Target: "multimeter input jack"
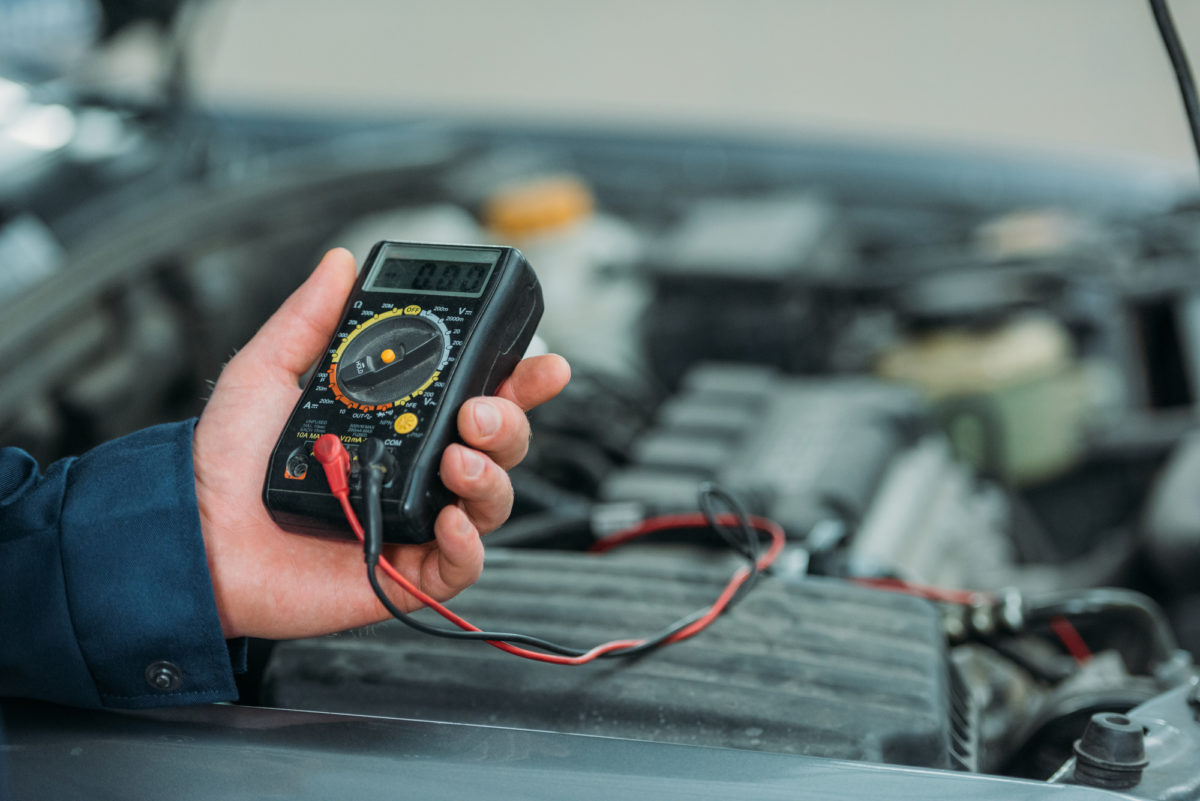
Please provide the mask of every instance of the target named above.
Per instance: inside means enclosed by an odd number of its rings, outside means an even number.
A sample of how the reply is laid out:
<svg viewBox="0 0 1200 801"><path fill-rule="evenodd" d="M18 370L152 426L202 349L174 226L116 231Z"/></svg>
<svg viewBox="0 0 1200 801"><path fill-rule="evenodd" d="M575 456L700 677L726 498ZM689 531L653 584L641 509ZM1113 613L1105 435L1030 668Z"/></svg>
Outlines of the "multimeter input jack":
<svg viewBox="0 0 1200 801"><path fill-rule="evenodd" d="M298 447L289 455L285 465L285 476L290 479L303 480L307 474L309 467L309 456L308 449L304 447Z"/></svg>
<svg viewBox="0 0 1200 801"><path fill-rule="evenodd" d="M358 447L354 460L363 471L379 466L384 470L384 480L382 486L387 489L394 483L398 475L397 461L391 449L386 446L382 440L370 436Z"/></svg>

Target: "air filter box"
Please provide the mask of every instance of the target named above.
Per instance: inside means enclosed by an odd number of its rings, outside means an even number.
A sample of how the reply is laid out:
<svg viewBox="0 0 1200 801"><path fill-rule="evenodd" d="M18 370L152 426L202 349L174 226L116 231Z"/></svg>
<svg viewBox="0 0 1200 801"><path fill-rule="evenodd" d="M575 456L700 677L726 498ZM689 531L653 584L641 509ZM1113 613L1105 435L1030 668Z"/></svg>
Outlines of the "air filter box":
<svg viewBox="0 0 1200 801"><path fill-rule="evenodd" d="M339 636L280 643L273 653L264 680L265 702L272 706L492 725L944 768L970 765L972 736L967 702L948 666L938 613L925 601L822 579L793 581L764 577L744 600L698 636L634 659L601 660L581 667L552 666L516 658L479 642L452 641L418 634L395 622ZM481 581L452 602L452 608L484 629L519 630L581 647L638 634L653 635L680 617L712 602L729 575L729 565L698 561L689 549L669 555L634 545L608 556L492 549ZM442 622L425 611L425 622Z"/></svg>

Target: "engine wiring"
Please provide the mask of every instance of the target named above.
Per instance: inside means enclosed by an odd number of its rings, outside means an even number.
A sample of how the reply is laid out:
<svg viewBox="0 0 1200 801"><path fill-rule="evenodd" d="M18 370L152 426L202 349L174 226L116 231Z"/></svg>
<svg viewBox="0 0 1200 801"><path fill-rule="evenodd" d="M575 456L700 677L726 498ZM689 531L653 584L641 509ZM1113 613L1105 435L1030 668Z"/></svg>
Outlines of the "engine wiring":
<svg viewBox="0 0 1200 801"><path fill-rule="evenodd" d="M1048 623L1051 630L1059 639L1072 657L1081 665L1086 663L1092 658L1093 654L1086 642L1077 629L1068 618L1062 615L1051 617Z"/></svg>
<svg viewBox="0 0 1200 801"><path fill-rule="evenodd" d="M602 541L604 551L650 532L665 530L672 521L677 529L707 524L748 561L733 574L716 600L709 606L682 618L654 636L608 641L587 649L575 648L525 634L481 630L426 593L401 574L382 555L382 490L387 470L381 449L378 455L368 455L360 448L360 467L363 472L364 527L349 498L350 457L341 441L332 434L321 436L314 445L314 455L324 470L333 495L337 498L351 530L363 544L368 580L376 596L391 615L411 628L430 635L454 639L481 640L501 650L526 659L560 665L582 665L600 658L628 657L696 636L743 597L783 551L785 540L784 530L771 520L749 516L733 496L717 487L707 484L701 492L702 513L686 516L688 525L680 525L678 520L651 519L642 525ZM377 571L381 570L404 591L458 628L454 629L429 625L410 616L390 599L379 582ZM764 551L759 540L760 532L770 537L771 543ZM715 508L719 501L731 511L720 515Z"/></svg>
<svg viewBox="0 0 1200 801"><path fill-rule="evenodd" d="M969 606L974 604L992 602L993 596L989 593L972 590L947 589L912 583L898 578L880 577L856 577L851 582L864 587L910 595L933 601L957 605Z"/></svg>
<svg viewBox="0 0 1200 801"><path fill-rule="evenodd" d="M1153 665L1166 665L1179 653L1179 646L1169 623L1156 603L1141 593L1131 590L1115 588L1090 588L1076 591L1059 591L1031 599L1026 608L1026 619L1032 623L1045 622L1053 626L1054 619L1104 618L1110 621L1122 621L1129 630L1137 633L1144 644L1149 662Z"/></svg>
<svg viewBox="0 0 1200 801"><path fill-rule="evenodd" d="M551 664L580 665L602 658L628 657L689 638L702 631L749 592L764 571L776 561L786 542L782 527L767 518L750 515L732 495L713 484L702 485L699 512L656 516L594 542L591 553L604 553L639 538L661 532L712 530L747 562L735 572L712 604L680 619L654 635L608 641L584 650L523 633L484 630L463 618L405 578L383 555L382 488L394 463L380 441L369 441L359 448L357 458L362 490L362 508L356 511L350 499L351 457L339 439L331 434L317 439L313 451L353 533L363 545L368 583L388 613L416 631L438 637L482 641L516 656ZM1133 620L1149 641L1152 663L1168 660L1177 649L1164 620L1139 594L1128 591L1089 590L1057 593L1021 601L1021 621L1011 633L1031 632L1030 626L1041 628L1059 640L1065 652L1081 665L1092 659L1092 650L1071 619L1113 613ZM905 594L943 604L967 608L996 607L1000 602L996 593L964 589L949 589L909 582L895 577L855 577L850 582L872 589ZM380 571L409 595L454 625L452 629L419 621L400 608L385 592L378 576ZM761 536L770 537L765 548Z"/></svg>
<svg viewBox="0 0 1200 801"><path fill-rule="evenodd" d="M855 584L873 589L909 595L944 604L967 607L996 603L996 598L993 593L974 590L948 589L919 584L892 577L858 577L851 580ZM1044 615L1038 613L1046 605L1039 601L1032 604L1033 617L1044 617L1048 628L1060 642L1067 653L1080 665L1087 663L1093 656L1092 650L1068 616L1062 612Z"/></svg>
<svg viewBox="0 0 1200 801"><path fill-rule="evenodd" d="M750 515L731 494L712 484L703 485L700 494L701 512L660 515L595 541L589 552L601 554L653 533L709 529L748 561L732 575L715 602L676 621L656 635L605 642L588 649L575 648L528 634L485 630L464 619L404 577L382 554L382 490L389 467L385 448L361 447L358 455L362 476L364 525L350 500L349 483L352 459L337 436L325 435L314 444L314 455L322 465L331 488L353 533L363 545L368 581L379 601L392 616L420 633L446 638L481 641L513 655L536 661L562 665L582 665L601 658L631 657L697 635L743 597L778 557L786 542L783 528L767 518ZM996 603L995 594L979 591L933 587L889 577L857 577L851 583L877 590L905 594L944 604L967 607ZM377 571L381 571L401 589L457 627L443 628L420 621L398 607L383 589ZM1083 665L1093 653L1068 617L1062 613L1043 616L1048 627L1075 661ZM764 551L759 534L770 536L770 544ZM730 511L720 514L716 504L724 504Z"/></svg>
<svg viewBox="0 0 1200 801"><path fill-rule="evenodd" d="M1186 119L1198 159L1200 159L1200 104L1190 66L1175 25L1165 0L1149 0L1149 4L1162 40L1175 75L1183 104Z"/></svg>

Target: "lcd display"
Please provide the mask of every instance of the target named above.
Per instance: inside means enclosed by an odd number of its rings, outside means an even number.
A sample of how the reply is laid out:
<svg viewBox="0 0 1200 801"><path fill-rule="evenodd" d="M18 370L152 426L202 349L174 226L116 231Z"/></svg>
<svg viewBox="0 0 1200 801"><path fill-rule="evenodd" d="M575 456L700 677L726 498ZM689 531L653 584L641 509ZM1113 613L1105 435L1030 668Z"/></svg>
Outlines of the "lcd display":
<svg viewBox="0 0 1200 801"><path fill-rule="evenodd" d="M405 248L399 252L390 248L383 252L373 273L363 289L371 291L407 292L476 298L481 296L500 253L492 250L470 251L458 251L442 248L431 248L423 252L417 248Z"/></svg>

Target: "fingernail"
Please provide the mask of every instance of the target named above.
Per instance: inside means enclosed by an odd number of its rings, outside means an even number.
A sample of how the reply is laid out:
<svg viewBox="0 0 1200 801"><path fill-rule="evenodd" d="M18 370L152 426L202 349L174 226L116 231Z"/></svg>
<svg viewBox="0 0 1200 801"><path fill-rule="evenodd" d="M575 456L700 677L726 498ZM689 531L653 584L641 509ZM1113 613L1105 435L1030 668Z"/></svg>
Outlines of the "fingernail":
<svg viewBox="0 0 1200 801"><path fill-rule="evenodd" d="M483 473L485 466L484 458L476 452L466 448L462 448L461 454L464 470L464 476L469 479L473 479L478 477Z"/></svg>
<svg viewBox="0 0 1200 801"><path fill-rule="evenodd" d="M489 402L485 400L479 400L473 406L473 415L481 435L490 436L498 430L501 424L501 416L498 410Z"/></svg>

